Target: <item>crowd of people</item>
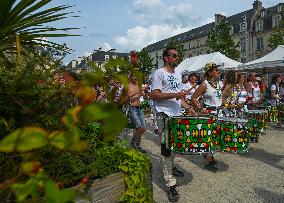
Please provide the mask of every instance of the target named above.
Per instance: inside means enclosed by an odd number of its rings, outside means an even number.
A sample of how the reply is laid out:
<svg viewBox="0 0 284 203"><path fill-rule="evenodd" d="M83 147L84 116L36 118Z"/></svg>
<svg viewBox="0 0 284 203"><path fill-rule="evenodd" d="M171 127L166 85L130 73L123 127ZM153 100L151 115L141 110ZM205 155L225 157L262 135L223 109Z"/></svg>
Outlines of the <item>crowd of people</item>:
<svg viewBox="0 0 284 203"><path fill-rule="evenodd" d="M160 136L161 140L161 159L165 183L168 188L167 194L170 201L176 201L180 198L176 188L176 176L181 177L185 174L174 165L175 155L167 145L167 122L171 117L184 115L191 116L207 115L215 112L215 116L233 117L241 117L244 115L239 113L266 108L268 106L275 108L283 103L283 83L281 80L281 76L277 74L273 75L272 80L270 85L265 85L265 80L258 77L255 72L246 73L236 70L228 70L224 73L220 73L219 66L214 63L209 63L205 65L203 72L203 78L195 72L183 74L177 74L175 71L179 61L178 51L174 48L166 48L163 53L164 66L156 70L144 85L140 86L134 74L129 74L129 85L126 89L112 81L111 86L117 88L117 97L124 95L127 99L127 105L124 105L123 111L127 113L130 121L133 125L133 137L130 141L131 146L144 153L147 153L141 146L141 139L142 135L146 130L146 124L143 109L143 101L149 101L153 123L156 135ZM214 172L218 170L217 165L217 161L214 157L214 152L203 154L205 161L205 169ZM97 86L95 90L99 96L97 100L102 101L106 98L101 87ZM137 64L138 59L136 54L132 59L132 64ZM281 119L278 119L278 124L274 127L281 127Z"/></svg>

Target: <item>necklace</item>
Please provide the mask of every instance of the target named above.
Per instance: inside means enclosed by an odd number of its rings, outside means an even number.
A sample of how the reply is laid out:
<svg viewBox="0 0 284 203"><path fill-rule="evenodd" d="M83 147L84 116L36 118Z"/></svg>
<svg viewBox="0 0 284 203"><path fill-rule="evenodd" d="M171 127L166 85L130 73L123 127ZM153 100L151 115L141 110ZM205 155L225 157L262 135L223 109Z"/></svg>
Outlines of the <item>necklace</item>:
<svg viewBox="0 0 284 203"><path fill-rule="evenodd" d="M210 85L214 88L217 89L217 83L215 81L213 85L213 82L211 80L207 80Z"/></svg>

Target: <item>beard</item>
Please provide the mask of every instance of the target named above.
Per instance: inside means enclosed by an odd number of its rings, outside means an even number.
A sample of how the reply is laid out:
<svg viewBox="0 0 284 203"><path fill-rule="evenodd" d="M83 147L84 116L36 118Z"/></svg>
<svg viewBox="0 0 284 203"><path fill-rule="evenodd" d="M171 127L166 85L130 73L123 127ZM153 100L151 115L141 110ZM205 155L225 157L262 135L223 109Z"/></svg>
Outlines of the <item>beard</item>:
<svg viewBox="0 0 284 203"><path fill-rule="evenodd" d="M171 68L175 69L178 65L178 63L177 62L173 62L169 64Z"/></svg>

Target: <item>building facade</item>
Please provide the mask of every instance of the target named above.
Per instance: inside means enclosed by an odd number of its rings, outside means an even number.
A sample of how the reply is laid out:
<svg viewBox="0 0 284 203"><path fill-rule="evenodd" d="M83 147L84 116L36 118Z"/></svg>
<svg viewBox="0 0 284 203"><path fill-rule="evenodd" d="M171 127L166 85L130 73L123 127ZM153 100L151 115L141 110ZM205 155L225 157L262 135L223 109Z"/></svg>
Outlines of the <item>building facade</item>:
<svg viewBox="0 0 284 203"><path fill-rule="evenodd" d="M252 9L227 17L220 14L215 14L215 22L210 23L186 32L158 42L151 44L146 47L151 57L155 59L157 68L163 66L162 53L165 48L167 43L173 38L183 44L185 49L184 57L187 58L204 54L207 54L212 52L209 47L206 46L206 42L208 38L208 34L213 30L215 24L223 20L227 21L231 27L230 33L232 36L235 42L239 42L240 46L239 47L240 55L239 62L245 63L259 58L267 54L273 50L269 46L269 39L273 31L273 29L280 26L281 19L283 18L284 7L284 3L280 3L274 6L267 8L262 7L262 2L255 0L252 5Z"/></svg>
<svg viewBox="0 0 284 203"><path fill-rule="evenodd" d="M93 61L98 67L103 69L104 64L111 59L122 58L128 60L129 58L129 54L127 53L119 53L115 51L115 49L107 51L103 51L99 49L100 50L94 50L94 51L90 56L84 57L79 57L75 60L73 60L67 65L67 69L69 69L73 71L74 72L80 72L78 71L84 70L91 71L92 69L88 62L91 61Z"/></svg>

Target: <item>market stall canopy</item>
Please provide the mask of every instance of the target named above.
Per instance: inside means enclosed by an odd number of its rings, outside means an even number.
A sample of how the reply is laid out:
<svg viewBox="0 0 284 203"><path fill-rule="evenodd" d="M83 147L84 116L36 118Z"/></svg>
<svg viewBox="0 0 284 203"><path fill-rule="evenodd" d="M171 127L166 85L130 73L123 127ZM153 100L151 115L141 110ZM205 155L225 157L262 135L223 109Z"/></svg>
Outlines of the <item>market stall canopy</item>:
<svg viewBox="0 0 284 203"><path fill-rule="evenodd" d="M215 52L209 54L201 55L189 58L187 58L180 63L175 69L177 73L183 74L187 72L202 72L203 68L207 63L212 62L218 64L216 65L221 65L220 69L229 69L238 67L241 63L231 59L227 57L219 52Z"/></svg>
<svg viewBox="0 0 284 203"><path fill-rule="evenodd" d="M246 70L251 71L253 71L265 73L273 73L284 72L284 45L279 45L278 47L268 54L258 59L239 66L239 69L246 71Z"/></svg>

